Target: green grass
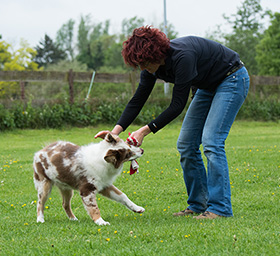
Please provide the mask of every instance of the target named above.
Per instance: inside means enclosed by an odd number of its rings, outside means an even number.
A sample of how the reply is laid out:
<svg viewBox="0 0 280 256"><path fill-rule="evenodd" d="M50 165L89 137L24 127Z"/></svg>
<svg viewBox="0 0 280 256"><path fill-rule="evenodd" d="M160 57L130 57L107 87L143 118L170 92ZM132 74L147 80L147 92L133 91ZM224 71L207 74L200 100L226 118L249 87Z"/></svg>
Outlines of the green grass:
<svg viewBox="0 0 280 256"><path fill-rule="evenodd" d="M279 123L235 122L226 144L232 188L232 201L235 217L200 221L188 217L174 218L171 214L187 207L187 196L183 181L176 144L180 128L179 123L170 125L155 135L149 135L144 142L145 155L139 160L140 174L129 176L129 163L125 164L123 173L114 184L122 190L137 204L145 207L146 211L141 215L130 212L125 207L98 195L98 202L103 219L110 222L110 226L97 226L92 222L84 209L78 193L76 191L72 203L72 208L79 221L75 222L69 221L61 206L62 201L58 189L54 188L46 206L44 224L36 223L36 193L33 183L32 159L34 153L47 143L60 139L71 141L80 145L94 141L93 136L98 131L112 127L76 128L65 130L18 130L0 133L0 255L274 255L279 255L280 245L280 134ZM127 136L123 133L122 138Z"/></svg>

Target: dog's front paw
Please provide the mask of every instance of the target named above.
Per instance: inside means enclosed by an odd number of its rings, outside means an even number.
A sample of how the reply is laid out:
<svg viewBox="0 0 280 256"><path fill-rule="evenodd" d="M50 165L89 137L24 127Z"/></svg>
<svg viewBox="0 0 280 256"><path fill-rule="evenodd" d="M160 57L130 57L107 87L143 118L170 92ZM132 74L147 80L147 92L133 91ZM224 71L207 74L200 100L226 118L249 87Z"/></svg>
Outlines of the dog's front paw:
<svg viewBox="0 0 280 256"><path fill-rule="evenodd" d="M110 223L105 221L104 221L101 217L94 222L98 225L110 225Z"/></svg>
<svg viewBox="0 0 280 256"><path fill-rule="evenodd" d="M46 221L44 221L44 217L40 216L38 216L37 219L37 223L40 223L38 222L43 223Z"/></svg>
<svg viewBox="0 0 280 256"><path fill-rule="evenodd" d="M133 209L134 212L139 213L143 213L145 210L143 207L137 206Z"/></svg>

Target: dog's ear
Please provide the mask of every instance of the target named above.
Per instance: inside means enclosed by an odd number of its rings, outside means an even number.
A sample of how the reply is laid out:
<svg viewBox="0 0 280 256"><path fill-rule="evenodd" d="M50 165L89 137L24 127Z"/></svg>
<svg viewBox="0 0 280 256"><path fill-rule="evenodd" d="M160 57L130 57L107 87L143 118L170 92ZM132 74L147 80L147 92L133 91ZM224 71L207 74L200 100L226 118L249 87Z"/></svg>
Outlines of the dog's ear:
<svg viewBox="0 0 280 256"><path fill-rule="evenodd" d="M108 143L115 144L117 143L117 139L116 136L115 136L110 133L109 133L105 136L104 140L105 139Z"/></svg>
<svg viewBox="0 0 280 256"><path fill-rule="evenodd" d="M115 150L109 149L107 153L104 158L105 161L109 163L112 163L116 169L120 167L120 165L124 162L126 154L126 150L124 149Z"/></svg>

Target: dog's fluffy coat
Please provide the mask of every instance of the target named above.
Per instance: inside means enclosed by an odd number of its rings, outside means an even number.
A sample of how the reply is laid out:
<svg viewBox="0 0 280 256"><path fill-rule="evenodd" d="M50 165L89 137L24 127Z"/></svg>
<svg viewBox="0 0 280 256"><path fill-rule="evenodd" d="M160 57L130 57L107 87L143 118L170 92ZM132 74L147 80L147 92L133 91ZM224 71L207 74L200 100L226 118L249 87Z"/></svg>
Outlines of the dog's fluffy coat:
<svg viewBox="0 0 280 256"><path fill-rule="evenodd" d="M79 190L84 206L92 220L99 225L106 225L110 224L102 219L96 200L96 193L100 193L105 196L111 199L121 203L131 210L138 213L144 212L145 209L135 204L122 192L113 185L113 183L122 170L123 163L140 157L143 153L142 149L127 144L117 136L108 133L104 140L99 143L92 143L86 146L78 146L69 142L58 141L50 145L35 153L33 165L34 171L34 179L35 187L38 191L37 214L37 222L44 222L44 206L53 185L55 185L60 189L63 200L63 207L70 220L77 220L71 209L71 199L73 195L73 189Z"/></svg>

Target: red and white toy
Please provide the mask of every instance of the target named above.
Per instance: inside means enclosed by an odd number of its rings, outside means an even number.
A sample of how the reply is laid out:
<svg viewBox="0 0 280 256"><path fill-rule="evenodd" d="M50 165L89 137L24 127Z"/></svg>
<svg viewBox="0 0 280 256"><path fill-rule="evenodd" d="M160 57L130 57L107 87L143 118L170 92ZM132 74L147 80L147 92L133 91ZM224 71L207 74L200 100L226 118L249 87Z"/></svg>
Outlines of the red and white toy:
<svg viewBox="0 0 280 256"><path fill-rule="evenodd" d="M139 173L139 165L137 161L136 160L132 160L131 162L130 171L130 175L134 174L135 172ZM126 140L126 142L130 145L134 146L139 147L140 144L139 143L137 139L131 136L131 133L127 133L129 134L129 136Z"/></svg>

